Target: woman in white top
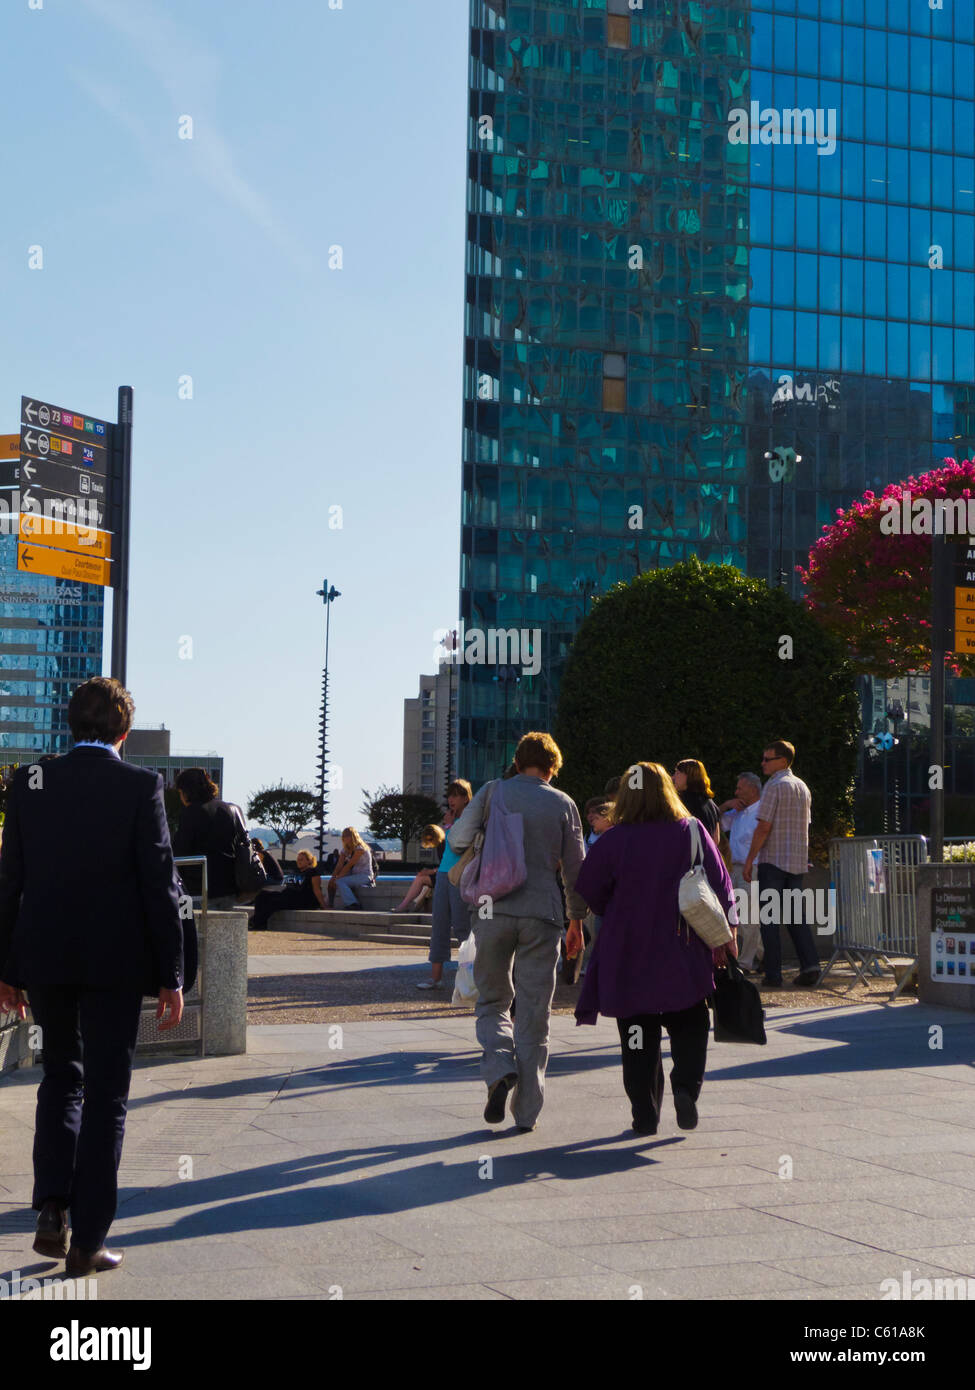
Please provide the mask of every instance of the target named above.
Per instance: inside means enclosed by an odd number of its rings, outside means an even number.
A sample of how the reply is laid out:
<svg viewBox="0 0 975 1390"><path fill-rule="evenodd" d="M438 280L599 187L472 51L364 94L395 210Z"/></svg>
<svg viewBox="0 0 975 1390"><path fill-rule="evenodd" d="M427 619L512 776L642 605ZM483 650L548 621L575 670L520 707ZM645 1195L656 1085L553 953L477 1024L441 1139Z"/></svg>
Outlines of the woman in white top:
<svg viewBox="0 0 975 1390"><path fill-rule="evenodd" d="M342 831L343 848L338 862L328 885L329 891L334 889L340 901L339 905L346 909L361 909L361 905L356 896L356 889L375 885L375 871L371 851L354 828L348 827Z"/></svg>

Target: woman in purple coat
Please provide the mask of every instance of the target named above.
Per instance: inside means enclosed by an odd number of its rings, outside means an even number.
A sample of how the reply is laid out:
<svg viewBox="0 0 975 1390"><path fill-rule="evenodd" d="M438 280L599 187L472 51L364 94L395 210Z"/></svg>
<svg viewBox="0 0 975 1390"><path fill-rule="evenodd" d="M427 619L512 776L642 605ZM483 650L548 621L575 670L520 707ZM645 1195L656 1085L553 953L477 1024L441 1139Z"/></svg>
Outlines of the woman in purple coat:
<svg viewBox="0 0 975 1390"><path fill-rule="evenodd" d="M673 1059L671 1083L679 1128L692 1130L697 1124L696 1104L704 1077L709 1026L706 999L714 990L713 967L724 964L726 949L737 955L736 943L712 952L679 915L678 883L691 866L691 821L664 767L643 761L625 772L611 814L612 825L591 848L579 872L575 890L603 920L575 1012L578 1024L595 1024L598 1013L617 1019L621 1042L624 1088L632 1106L634 1131L642 1136L657 1133L664 1087L660 1027L667 1027ZM705 874L733 924L736 920L731 880L711 837L698 822Z"/></svg>

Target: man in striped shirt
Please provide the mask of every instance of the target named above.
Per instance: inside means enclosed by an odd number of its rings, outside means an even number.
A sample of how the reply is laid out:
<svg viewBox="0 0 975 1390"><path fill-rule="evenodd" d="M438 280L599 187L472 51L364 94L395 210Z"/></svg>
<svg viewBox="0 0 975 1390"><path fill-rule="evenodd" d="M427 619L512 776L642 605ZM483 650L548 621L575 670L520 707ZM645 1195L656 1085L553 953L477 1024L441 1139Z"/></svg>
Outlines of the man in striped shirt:
<svg viewBox="0 0 975 1390"><path fill-rule="evenodd" d="M804 903L799 893L808 864L808 831L811 814L811 794L807 785L791 771L796 749L786 740L774 740L766 747L762 762L763 771L768 778L759 804L758 821L743 870L743 878L749 882L756 864L762 913L761 933L765 954L764 986L775 988L782 986L780 925L785 921L799 960L800 972L791 982L793 987L803 988L817 984L820 973L818 954L810 927L804 919ZM772 923L766 922L766 889L777 895ZM793 907L799 903L799 921L793 921Z"/></svg>

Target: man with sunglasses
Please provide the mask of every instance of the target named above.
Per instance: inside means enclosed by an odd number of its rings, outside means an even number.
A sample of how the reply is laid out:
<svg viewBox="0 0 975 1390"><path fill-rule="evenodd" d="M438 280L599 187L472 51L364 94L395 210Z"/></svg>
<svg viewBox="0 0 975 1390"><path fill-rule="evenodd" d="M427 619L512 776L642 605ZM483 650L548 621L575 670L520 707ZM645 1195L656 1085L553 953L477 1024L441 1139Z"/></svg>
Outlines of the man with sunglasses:
<svg viewBox="0 0 975 1390"><path fill-rule="evenodd" d="M757 823L742 873L746 882L750 882L756 864L760 899L764 910L766 889L777 895L778 907L772 924L762 921L761 932L764 949L765 977L762 982L764 987L779 988L782 984L782 964L780 926L785 921L799 961L801 971L791 982L793 987L806 988L816 984L821 972L814 938L800 906L798 914L802 920L794 921L792 907L803 902L798 892L793 891L789 900L790 910L784 913L786 891L802 889L803 877L808 866L808 831L811 813L811 794L808 786L791 771L796 749L786 740L774 740L765 749L761 768L768 779L762 793Z"/></svg>

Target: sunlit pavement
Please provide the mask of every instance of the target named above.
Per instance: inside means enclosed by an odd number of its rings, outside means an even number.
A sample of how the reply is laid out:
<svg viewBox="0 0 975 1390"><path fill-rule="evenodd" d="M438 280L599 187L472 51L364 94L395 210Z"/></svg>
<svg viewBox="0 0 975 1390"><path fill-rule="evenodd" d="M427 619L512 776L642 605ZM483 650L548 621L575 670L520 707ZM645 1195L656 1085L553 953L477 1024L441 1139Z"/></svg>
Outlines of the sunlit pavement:
<svg viewBox="0 0 975 1390"><path fill-rule="evenodd" d="M97 1299L562 1298L880 1299L885 1278L975 1275L975 1169L975 1023L968 1015L905 1002L886 1008L770 1009L768 1047L712 1044L697 1130L678 1131L669 1100L658 1136L641 1140L630 1133L614 1022L578 1029L567 1016L554 1019L546 1103L534 1134L485 1125L471 1018L251 1027L246 1057L138 1062L122 1167L120 1208L111 1243L126 1251L123 1269L97 1278ZM0 1276L63 1275L31 1252L30 1159L37 1069L26 1069L0 1082Z"/></svg>

